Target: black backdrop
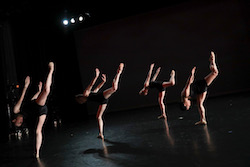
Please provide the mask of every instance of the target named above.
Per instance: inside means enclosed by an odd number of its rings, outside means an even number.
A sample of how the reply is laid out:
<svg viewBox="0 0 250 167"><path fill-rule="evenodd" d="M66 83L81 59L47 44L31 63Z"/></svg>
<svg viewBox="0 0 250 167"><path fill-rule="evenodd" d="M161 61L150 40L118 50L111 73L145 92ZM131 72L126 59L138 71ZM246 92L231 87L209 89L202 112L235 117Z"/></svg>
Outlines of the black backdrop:
<svg viewBox="0 0 250 167"><path fill-rule="evenodd" d="M123 61L125 65L125 70L121 77L120 88L110 101L108 112L157 104L157 95L154 91L147 97L140 97L137 92L142 88L150 62L163 67L158 79L168 79L171 69L175 69L177 73L177 83L175 87L168 89L167 102L174 102L179 101L179 95L192 67L197 66L197 77L203 77L209 72L208 61L210 50L214 50L217 55L220 75L211 88L210 97L249 89L249 32L249 11L245 1L231 0L208 2L188 2L134 16L79 30L62 27L59 14L49 16L49 12L44 11L46 23L42 22L29 12L18 15L12 15L8 18L11 24L17 77L17 82L22 86L25 76L30 75L32 79L32 85L29 90L27 98L31 96L36 91L39 80L44 81L46 74L48 61L54 61L56 65L56 71L49 101L50 114L56 111L65 120L81 120L87 117L86 105L78 105L74 100L74 95L82 92L94 75L94 68L98 67L108 75L108 81L104 87L108 89L115 74L119 62ZM90 103L88 113L95 114L97 106ZM90 18L95 22L95 17ZM27 17L31 19L22 19Z"/></svg>
<svg viewBox="0 0 250 167"><path fill-rule="evenodd" d="M193 66L197 66L197 78L203 77L209 73L209 64L208 60L211 50L215 51L220 74L216 81L211 85L210 96L215 96L250 89L249 80L250 71L248 67L250 50L248 20L242 4L237 1L232 1L196 3L190 2L161 9L151 12L133 16L75 32L76 45L83 89L87 86L94 75L94 68L99 67L103 73L108 74L108 81L104 87L104 89L110 86L117 67L120 61L125 63L125 71L122 75L119 90L110 101L109 111L114 111L158 104L157 103L156 93L150 93L148 97L142 97L138 95L139 90L142 88L150 63L154 62L158 66L163 67L158 79L168 80L171 69L175 69L177 73L177 83L175 87L169 88L167 98L167 102L178 102L180 93ZM90 107L91 112L95 113L94 106Z"/></svg>

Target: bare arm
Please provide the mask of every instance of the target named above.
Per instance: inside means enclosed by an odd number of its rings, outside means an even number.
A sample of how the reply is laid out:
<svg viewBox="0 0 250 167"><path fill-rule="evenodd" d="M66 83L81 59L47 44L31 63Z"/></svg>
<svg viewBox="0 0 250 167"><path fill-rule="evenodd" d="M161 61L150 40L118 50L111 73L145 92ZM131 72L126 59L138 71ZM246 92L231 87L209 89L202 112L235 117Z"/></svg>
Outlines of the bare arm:
<svg viewBox="0 0 250 167"><path fill-rule="evenodd" d="M102 82L95 88L93 92L96 93L100 90L98 89L102 89L101 88L104 84L106 81L106 75L104 74L102 74Z"/></svg>
<svg viewBox="0 0 250 167"><path fill-rule="evenodd" d="M182 92L181 91L181 96L188 97L190 94L190 85L193 83L194 79L194 75L196 68L197 67L193 67L193 68L189 77Z"/></svg>
<svg viewBox="0 0 250 167"><path fill-rule="evenodd" d="M96 75L95 76L92 80L88 86L84 91L83 94L84 96L88 96L91 91L91 90L99 76L100 72L98 68L96 68L95 71Z"/></svg>
<svg viewBox="0 0 250 167"><path fill-rule="evenodd" d="M22 93L18 101L14 107L13 110L14 113L16 114L20 112L20 108L25 96L27 90L30 83L30 78L28 75L25 79L25 83L24 87L22 91Z"/></svg>

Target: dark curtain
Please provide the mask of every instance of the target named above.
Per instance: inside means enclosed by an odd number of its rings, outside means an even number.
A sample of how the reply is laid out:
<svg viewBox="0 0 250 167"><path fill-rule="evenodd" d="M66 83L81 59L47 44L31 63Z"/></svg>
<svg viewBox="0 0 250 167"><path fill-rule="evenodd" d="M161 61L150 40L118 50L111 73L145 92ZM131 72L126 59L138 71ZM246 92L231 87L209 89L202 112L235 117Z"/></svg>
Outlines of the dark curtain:
<svg viewBox="0 0 250 167"><path fill-rule="evenodd" d="M1 124L0 128L2 129L1 132L3 132L3 137L1 137L1 141L6 141L8 140L8 136L9 130L11 127L11 119L10 117L11 113L12 101L16 95L15 94L15 86L17 82L16 70L14 54L12 38L11 29L10 24L6 21L1 23L0 28L0 48L1 60L0 73L1 77L0 82L0 97L0 112Z"/></svg>

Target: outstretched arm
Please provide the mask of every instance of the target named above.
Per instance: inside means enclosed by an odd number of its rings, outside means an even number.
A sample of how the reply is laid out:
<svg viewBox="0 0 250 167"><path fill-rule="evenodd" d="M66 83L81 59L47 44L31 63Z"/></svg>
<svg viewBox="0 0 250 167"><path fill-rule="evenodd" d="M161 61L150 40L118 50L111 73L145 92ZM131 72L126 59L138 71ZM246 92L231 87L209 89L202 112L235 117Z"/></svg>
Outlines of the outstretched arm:
<svg viewBox="0 0 250 167"><path fill-rule="evenodd" d="M106 81L106 75L104 74L102 74L102 78L101 76L102 80L102 82L95 88L93 92L96 93L100 90L98 89L102 89L101 88L104 84Z"/></svg>
<svg viewBox="0 0 250 167"><path fill-rule="evenodd" d="M20 112L20 108L25 96L27 90L30 83L30 78L28 75L25 79L25 84L23 88L22 93L18 101L14 107L13 110L14 113L16 114Z"/></svg>
<svg viewBox="0 0 250 167"><path fill-rule="evenodd" d="M196 68L197 67L193 67L193 68L189 77L182 92L181 91L181 96L186 97L188 97L190 94L190 85L193 83L194 79L194 75Z"/></svg>
<svg viewBox="0 0 250 167"><path fill-rule="evenodd" d="M84 96L88 96L90 94L91 90L99 76L100 72L100 71L97 67L95 70L96 75L95 73L95 76L90 83L86 89L84 90L83 95Z"/></svg>
<svg viewBox="0 0 250 167"><path fill-rule="evenodd" d="M210 63L210 68L211 72L204 78L206 80L208 87L218 75L219 72L215 61L215 55L213 51L211 51L211 54L209 59Z"/></svg>
<svg viewBox="0 0 250 167"><path fill-rule="evenodd" d="M37 99L39 95L41 92L42 86L42 82L40 80L38 87L38 92L33 96L31 100L33 100Z"/></svg>

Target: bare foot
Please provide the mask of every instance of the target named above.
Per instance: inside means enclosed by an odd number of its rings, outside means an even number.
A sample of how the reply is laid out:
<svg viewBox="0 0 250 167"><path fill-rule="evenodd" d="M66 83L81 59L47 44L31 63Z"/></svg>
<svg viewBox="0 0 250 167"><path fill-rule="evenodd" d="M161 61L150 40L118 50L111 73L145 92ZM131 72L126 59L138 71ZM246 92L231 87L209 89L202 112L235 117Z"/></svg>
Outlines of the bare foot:
<svg viewBox="0 0 250 167"><path fill-rule="evenodd" d="M164 114L159 116L158 115L158 119L166 119L166 115Z"/></svg>
<svg viewBox="0 0 250 167"><path fill-rule="evenodd" d="M176 71L172 70L170 75L171 77L175 77L175 72Z"/></svg>
<svg viewBox="0 0 250 167"><path fill-rule="evenodd" d="M214 64L215 62L215 55L213 51L211 51L211 55L209 59L210 62Z"/></svg>
<svg viewBox="0 0 250 167"><path fill-rule="evenodd" d="M119 67L117 71L117 73L122 73L124 67L124 63L120 63Z"/></svg>
<svg viewBox="0 0 250 167"><path fill-rule="evenodd" d="M53 62L49 62L48 66L50 70L50 71L54 71L54 63Z"/></svg>
<svg viewBox="0 0 250 167"><path fill-rule="evenodd" d="M104 135L99 134L97 137L97 138L102 139L104 139Z"/></svg>
<svg viewBox="0 0 250 167"><path fill-rule="evenodd" d="M200 121L199 121L194 124L196 125L206 125L208 123L204 120Z"/></svg>
<svg viewBox="0 0 250 167"><path fill-rule="evenodd" d="M38 153L35 153L34 151L33 156L38 159L40 158Z"/></svg>

